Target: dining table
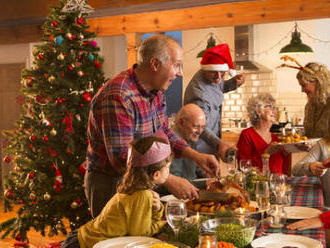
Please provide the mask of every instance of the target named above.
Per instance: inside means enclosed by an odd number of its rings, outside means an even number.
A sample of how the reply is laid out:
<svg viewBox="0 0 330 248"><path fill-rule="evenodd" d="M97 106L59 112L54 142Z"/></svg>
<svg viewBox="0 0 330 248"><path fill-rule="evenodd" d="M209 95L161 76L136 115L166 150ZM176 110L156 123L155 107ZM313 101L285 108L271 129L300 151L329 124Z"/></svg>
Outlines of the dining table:
<svg viewBox="0 0 330 248"><path fill-rule="evenodd" d="M320 180L316 177L290 177L287 182L291 186L292 190L291 202L290 206L297 206L308 207L318 209L322 211L322 212L327 210L324 208L324 204L323 193L322 188ZM323 247L326 247L325 238L326 240L325 229L323 228L319 228L309 229L301 231L297 230L288 230L285 225L281 228L274 228L266 224L264 226L264 230L262 234L259 229L256 231L256 237L273 233L278 233L296 235L300 235L320 241L323 245ZM293 220L288 219L287 224L297 221L297 219Z"/></svg>

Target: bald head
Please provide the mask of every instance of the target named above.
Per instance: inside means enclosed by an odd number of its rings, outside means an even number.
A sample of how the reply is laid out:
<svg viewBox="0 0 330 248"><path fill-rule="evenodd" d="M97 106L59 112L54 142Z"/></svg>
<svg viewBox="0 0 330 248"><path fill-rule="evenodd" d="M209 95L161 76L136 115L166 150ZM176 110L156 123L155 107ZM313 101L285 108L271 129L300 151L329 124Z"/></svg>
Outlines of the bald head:
<svg viewBox="0 0 330 248"><path fill-rule="evenodd" d="M192 104L188 104L183 106L177 114L175 121L176 128L182 138L183 138L187 141L194 142L198 141L200 135L201 135L205 128L206 117L203 111L198 105Z"/></svg>

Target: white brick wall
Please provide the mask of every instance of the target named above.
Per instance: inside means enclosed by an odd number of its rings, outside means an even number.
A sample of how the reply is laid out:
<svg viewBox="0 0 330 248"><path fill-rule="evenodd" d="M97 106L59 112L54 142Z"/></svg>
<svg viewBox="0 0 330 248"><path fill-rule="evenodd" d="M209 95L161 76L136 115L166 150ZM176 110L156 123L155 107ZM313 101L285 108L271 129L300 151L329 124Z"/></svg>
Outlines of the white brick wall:
<svg viewBox="0 0 330 248"><path fill-rule="evenodd" d="M277 90L275 74L272 72L263 72L258 74L254 73L247 73L245 76L246 81L244 85L235 91L225 94L223 105L223 119L222 123L223 127L234 127L234 122L229 119L244 119L249 121L247 115L246 108L246 104L249 98L258 94L266 92L270 92L276 100L276 105L281 111L285 107L289 115L293 121L298 118L302 119L304 115L304 107L306 103L306 97L304 93L298 92L287 92L289 93L278 92Z"/></svg>

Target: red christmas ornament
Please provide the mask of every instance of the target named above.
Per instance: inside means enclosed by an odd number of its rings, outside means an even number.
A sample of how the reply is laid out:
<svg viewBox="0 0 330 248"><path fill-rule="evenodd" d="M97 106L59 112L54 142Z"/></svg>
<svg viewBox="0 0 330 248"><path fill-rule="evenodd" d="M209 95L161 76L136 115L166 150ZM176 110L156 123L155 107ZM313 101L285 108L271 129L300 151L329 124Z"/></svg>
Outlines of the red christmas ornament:
<svg viewBox="0 0 330 248"><path fill-rule="evenodd" d="M37 138L33 135L32 135L28 138L32 141L33 141Z"/></svg>
<svg viewBox="0 0 330 248"><path fill-rule="evenodd" d="M35 176L35 174L31 172L30 174L29 172L29 176L28 174L29 179L33 179Z"/></svg>
<svg viewBox="0 0 330 248"><path fill-rule="evenodd" d="M84 19L85 18L81 17L77 19L77 23L79 24L83 24L84 23Z"/></svg>
<svg viewBox="0 0 330 248"><path fill-rule="evenodd" d="M69 149L66 151L71 154L72 154L72 151Z"/></svg>
<svg viewBox="0 0 330 248"><path fill-rule="evenodd" d="M21 236L22 235L18 234L15 236L15 240L20 241L21 240Z"/></svg>
<svg viewBox="0 0 330 248"><path fill-rule="evenodd" d="M77 202L79 205L81 203L81 199L79 198L78 198L74 201Z"/></svg>
<svg viewBox="0 0 330 248"><path fill-rule="evenodd" d="M95 66L98 70L101 66L101 64L99 62L95 61Z"/></svg>
<svg viewBox="0 0 330 248"><path fill-rule="evenodd" d="M69 70L73 70L73 68L70 64L68 67Z"/></svg>
<svg viewBox="0 0 330 248"><path fill-rule="evenodd" d="M46 74L44 74L44 78L47 79L48 77L48 75Z"/></svg>
<svg viewBox="0 0 330 248"><path fill-rule="evenodd" d="M82 56L80 54L78 57L78 60L81 60Z"/></svg>
<svg viewBox="0 0 330 248"><path fill-rule="evenodd" d="M84 175L87 169L87 164L85 160L78 168L79 171L82 176Z"/></svg>
<svg viewBox="0 0 330 248"><path fill-rule="evenodd" d="M59 23L55 20L54 20L51 22L52 26L56 27L58 24Z"/></svg>
<svg viewBox="0 0 330 248"><path fill-rule="evenodd" d="M53 42L54 40L54 38L52 34L50 37L50 41ZM52 49L50 46L49 49Z"/></svg>
<svg viewBox="0 0 330 248"><path fill-rule="evenodd" d="M86 93L82 94L82 99L83 97L84 102L90 102L92 99L90 92L84 92Z"/></svg>
<svg viewBox="0 0 330 248"><path fill-rule="evenodd" d="M44 136L43 139L44 142L46 142L50 139L46 136Z"/></svg>
<svg viewBox="0 0 330 248"><path fill-rule="evenodd" d="M12 191L8 189L4 191L4 197L9 200L10 200L14 198L14 195Z"/></svg>
<svg viewBox="0 0 330 248"><path fill-rule="evenodd" d="M35 97L35 101L41 104L45 104L47 101L47 100L46 96L42 95L38 95L36 96Z"/></svg>
<svg viewBox="0 0 330 248"><path fill-rule="evenodd" d="M63 78L65 74L63 73L61 75Z"/></svg>
<svg viewBox="0 0 330 248"><path fill-rule="evenodd" d="M63 103L62 99L58 98L57 100L57 104L62 104Z"/></svg>
<svg viewBox="0 0 330 248"><path fill-rule="evenodd" d="M10 157L6 156L4 159L5 164L6 163L10 163L11 160Z"/></svg>
<svg viewBox="0 0 330 248"><path fill-rule="evenodd" d="M38 53L38 58L41 60L45 59L44 58L44 56L41 52L39 55Z"/></svg>

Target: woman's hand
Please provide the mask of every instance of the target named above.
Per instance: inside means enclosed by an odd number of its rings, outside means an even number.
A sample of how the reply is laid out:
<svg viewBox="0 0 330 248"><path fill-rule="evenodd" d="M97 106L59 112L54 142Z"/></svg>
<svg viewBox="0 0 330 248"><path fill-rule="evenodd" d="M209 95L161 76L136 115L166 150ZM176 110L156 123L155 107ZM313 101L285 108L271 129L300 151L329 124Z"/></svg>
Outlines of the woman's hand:
<svg viewBox="0 0 330 248"><path fill-rule="evenodd" d="M314 176L318 176L319 177L323 175L325 173L326 169L321 162L311 162L310 165L310 170Z"/></svg>
<svg viewBox="0 0 330 248"><path fill-rule="evenodd" d="M151 190L153 197L153 205L152 203L153 208L157 211L160 211L161 209L161 203L159 195L157 192Z"/></svg>
<svg viewBox="0 0 330 248"><path fill-rule="evenodd" d="M288 225L287 228L288 229L293 230L297 230L301 231L302 230L315 228L319 228L323 226L323 224L320 218L319 217L315 217L313 218L306 219L299 221L298 221Z"/></svg>
<svg viewBox="0 0 330 248"><path fill-rule="evenodd" d="M264 152L265 153L267 153L271 155L277 152L281 149L281 146L276 143L278 142L272 142L266 149Z"/></svg>

